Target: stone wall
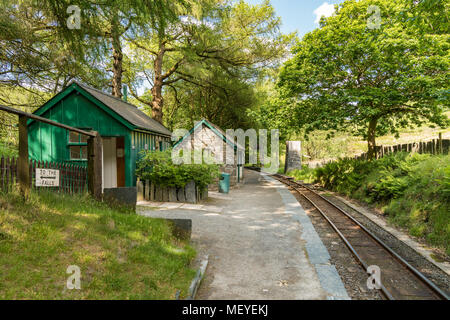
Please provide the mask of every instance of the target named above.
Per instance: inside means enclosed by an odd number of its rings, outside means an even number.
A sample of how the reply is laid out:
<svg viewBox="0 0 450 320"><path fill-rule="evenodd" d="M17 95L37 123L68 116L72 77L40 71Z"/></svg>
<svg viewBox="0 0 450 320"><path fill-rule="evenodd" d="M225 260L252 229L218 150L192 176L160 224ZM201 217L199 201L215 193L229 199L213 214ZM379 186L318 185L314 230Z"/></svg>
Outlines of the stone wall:
<svg viewBox="0 0 450 320"><path fill-rule="evenodd" d="M302 169L302 163L301 146L301 142L299 141L287 141L286 144L286 154L285 169L285 173L286 173L292 170L298 169Z"/></svg>
<svg viewBox="0 0 450 320"><path fill-rule="evenodd" d="M104 201L114 207L123 207L135 211L136 207L137 193L138 192L136 187L128 187L126 188L105 188L103 196Z"/></svg>
<svg viewBox="0 0 450 320"><path fill-rule="evenodd" d="M191 139L186 139L179 144L175 149L175 151L181 149L196 150L208 150L213 158L216 162L225 163L220 167L221 172L230 174L230 186L232 187L237 184L237 176L238 170L236 153L234 151L233 147L225 142L209 128L205 126L200 127L191 135ZM209 187L211 191L218 191L218 183L219 179L215 179L217 180ZM233 152L227 152L227 148L230 148Z"/></svg>

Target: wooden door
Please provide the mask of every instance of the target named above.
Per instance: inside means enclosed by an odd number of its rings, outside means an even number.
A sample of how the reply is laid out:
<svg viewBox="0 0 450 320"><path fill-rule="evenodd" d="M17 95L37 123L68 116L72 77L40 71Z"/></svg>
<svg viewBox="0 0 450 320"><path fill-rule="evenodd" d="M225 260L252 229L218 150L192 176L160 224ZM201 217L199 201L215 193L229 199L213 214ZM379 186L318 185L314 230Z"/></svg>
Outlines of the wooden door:
<svg viewBox="0 0 450 320"><path fill-rule="evenodd" d="M117 165L117 187L125 187L125 141L124 137L120 137L116 138L116 148L117 161L116 159Z"/></svg>
<svg viewBox="0 0 450 320"><path fill-rule="evenodd" d="M117 188L117 167L116 148L117 150L116 142L114 138L102 137L103 143L103 188Z"/></svg>

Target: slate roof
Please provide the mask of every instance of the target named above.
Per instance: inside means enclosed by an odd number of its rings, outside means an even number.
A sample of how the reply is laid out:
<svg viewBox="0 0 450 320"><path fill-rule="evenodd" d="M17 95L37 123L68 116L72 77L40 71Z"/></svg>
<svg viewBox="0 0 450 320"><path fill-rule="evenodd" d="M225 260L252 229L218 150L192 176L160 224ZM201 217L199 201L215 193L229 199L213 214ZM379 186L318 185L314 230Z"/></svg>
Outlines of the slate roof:
<svg viewBox="0 0 450 320"><path fill-rule="evenodd" d="M233 137L227 135L221 128L205 119L202 120L198 122L197 122L195 126L190 130L189 134L183 137L177 142L174 144L174 148L187 138L194 133L195 130L199 127L205 125L226 142L230 144L234 147L240 150L245 150L245 148L239 144L235 142Z"/></svg>
<svg viewBox="0 0 450 320"><path fill-rule="evenodd" d="M237 148L242 150L245 149L244 147L239 144L240 143L235 142L233 137L227 135L224 130L221 129L221 128L214 124L206 120L203 120L206 122L216 129L218 131L229 141L236 146L237 146Z"/></svg>
<svg viewBox="0 0 450 320"><path fill-rule="evenodd" d="M109 94L107 94L99 90L77 82L73 82L76 84L112 110L120 116L132 124L140 129L162 134L162 135L171 136L173 133L157 121L148 116L143 112L133 105Z"/></svg>

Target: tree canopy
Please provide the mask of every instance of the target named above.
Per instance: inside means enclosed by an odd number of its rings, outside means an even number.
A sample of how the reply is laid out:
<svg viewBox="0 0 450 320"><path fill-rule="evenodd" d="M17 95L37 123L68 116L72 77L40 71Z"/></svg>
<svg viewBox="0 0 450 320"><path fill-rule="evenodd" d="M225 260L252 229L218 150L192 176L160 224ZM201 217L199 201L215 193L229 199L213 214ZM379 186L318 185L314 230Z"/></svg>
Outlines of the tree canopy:
<svg viewBox="0 0 450 320"><path fill-rule="evenodd" d="M376 150L375 136L386 133L396 133L399 128L428 121L441 126L448 126L448 120L444 115L444 109L448 107L449 53L448 35L441 37L426 36L418 37L418 31L423 25L408 26L400 17L407 7L405 1L378 0L374 1L364 0L360 1L347 1L340 5L335 15L321 21L321 26L304 37L293 49L294 58L288 61L281 70L279 82L279 91L284 103L294 106L294 119L284 125L304 128L309 132L317 129L328 130L348 130L367 139L370 155L374 157ZM368 28L368 9L372 4L381 7L382 21L379 29ZM283 104L279 108L287 108Z"/></svg>
<svg viewBox="0 0 450 320"><path fill-rule="evenodd" d="M238 83L255 80L267 67L274 67L287 51L294 35L284 35L279 32L280 20L267 0L262 5L250 5L242 1L235 3L224 1L213 1L199 10L192 6L187 10L182 11L180 20L169 24L163 29L144 28L126 39L128 43L127 73L126 77L133 95L137 100L151 108L153 118L161 122L163 118L164 98L164 89L168 88L174 99L177 104L180 96L178 93L181 89L204 90L214 93L215 98L237 94L231 84L232 80ZM143 86L150 88L149 93L139 96L137 88ZM233 112L225 103L223 108Z"/></svg>
<svg viewBox="0 0 450 320"><path fill-rule="evenodd" d="M309 134L318 129L328 132L345 131L366 138L371 156L376 152L376 136L395 132L404 127L426 123L447 127L449 119L443 115L448 109L449 67L448 2L437 0L348 0L337 6L335 15L320 20L320 27L298 40L295 34L283 34L280 30L281 22L269 0L254 5L241 0L129 0L107 1L81 0L76 3L80 16L80 27L70 28L73 10L67 10L74 4L67 0L5 0L0 3L0 103L31 111L73 80L77 80L122 98L124 83L129 87L132 101L155 119L172 129L191 127L195 121L204 118L222 127L280 129L283 140L297 132ZM0 115L3 126L0 131L0 139L7 135L11 141L15 118ZM381 16L380 26L373 24L373 6L378 6Z"/></svg>

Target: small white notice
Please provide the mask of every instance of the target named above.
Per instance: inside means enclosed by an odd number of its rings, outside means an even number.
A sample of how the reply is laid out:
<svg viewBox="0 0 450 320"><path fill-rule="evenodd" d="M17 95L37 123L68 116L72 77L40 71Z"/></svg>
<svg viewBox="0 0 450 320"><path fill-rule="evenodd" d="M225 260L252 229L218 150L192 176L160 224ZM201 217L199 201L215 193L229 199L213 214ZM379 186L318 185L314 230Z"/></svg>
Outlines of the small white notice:
<svg viewBox="0 0 450 320"><path fill-rule="evenodd" d="M58 187L60 179L59 178L60 172L59 170L47 169L41 169L37 168L36 171L36 187Z"/></svg>

